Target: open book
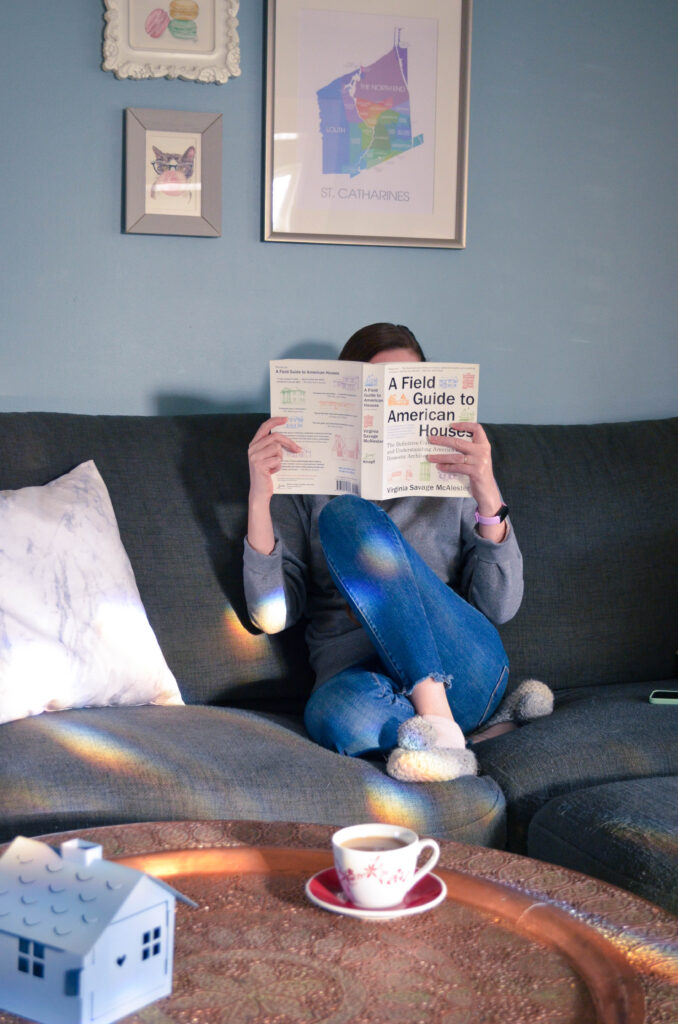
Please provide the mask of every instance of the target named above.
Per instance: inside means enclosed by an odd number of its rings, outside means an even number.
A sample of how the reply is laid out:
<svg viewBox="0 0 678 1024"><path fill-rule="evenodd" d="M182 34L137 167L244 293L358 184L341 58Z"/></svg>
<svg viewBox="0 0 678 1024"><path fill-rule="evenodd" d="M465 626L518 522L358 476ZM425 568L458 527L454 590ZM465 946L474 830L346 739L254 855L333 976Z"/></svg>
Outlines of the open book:
<svg viewBox="0 0 678 1024"><path fill-rule="evenodd" d="M478 365L427 362L381 363L296 359L270 361L271 416L287 416L288 422L279 429L303 448L300 454L285 451L281 470L274 475L276 493L321 494L355 493L369 499L393 498L400 495L469 496L468 477L442 473L425 456L442 450L428 442L429 435L471 436L462 424L476 420L478 377Z"/></svg>

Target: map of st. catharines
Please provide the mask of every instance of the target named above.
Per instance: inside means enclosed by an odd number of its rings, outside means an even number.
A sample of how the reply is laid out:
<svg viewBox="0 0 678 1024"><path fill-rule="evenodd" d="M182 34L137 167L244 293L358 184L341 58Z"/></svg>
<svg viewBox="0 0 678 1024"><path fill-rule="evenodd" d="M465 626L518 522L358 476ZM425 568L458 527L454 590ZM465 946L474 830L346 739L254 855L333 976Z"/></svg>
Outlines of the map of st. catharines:
<svg viewBox="0 0 678 1024"><path fill-rule="evenodd" d="M395 29L393 48L369 65L360 67L336 79L317 91L322 139L322 174L346 174L352 177L423 143L423 135L412 136L408 76L408 51L400 42L400 29Z"/></svg>

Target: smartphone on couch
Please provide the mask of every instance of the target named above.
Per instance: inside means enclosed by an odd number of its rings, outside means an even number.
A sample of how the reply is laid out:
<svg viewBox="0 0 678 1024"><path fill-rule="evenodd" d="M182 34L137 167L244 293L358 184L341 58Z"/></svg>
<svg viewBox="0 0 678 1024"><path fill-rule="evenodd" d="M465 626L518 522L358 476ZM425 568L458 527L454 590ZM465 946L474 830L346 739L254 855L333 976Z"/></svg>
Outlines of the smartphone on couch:
<svg viewBox="0 0 678 1024"><path fill-rule="evenodd" d="M649 697L649 702L652 704L673 705L678 706L678 690L662 689L657 689L652 691Z"/></svg>

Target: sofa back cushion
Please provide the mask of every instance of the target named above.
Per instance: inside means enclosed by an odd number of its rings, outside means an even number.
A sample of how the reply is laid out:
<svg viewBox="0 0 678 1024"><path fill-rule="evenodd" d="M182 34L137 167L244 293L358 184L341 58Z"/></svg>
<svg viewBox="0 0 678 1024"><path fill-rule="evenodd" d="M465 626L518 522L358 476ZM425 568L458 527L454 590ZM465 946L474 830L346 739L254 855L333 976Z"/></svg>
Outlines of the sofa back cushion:
<svg viewBox="0 0 678 1024"><path fill-rule="evenodd" d="M248 488L247 445L265 415L245 413L167 417L93 416L52 413L0 413L0 490L43 484L92 458L106 483L148 617L186 702L300 708L311 686L301 626L278 636L257 635L248 624L243 597L241 566ZM493 446L495 469L525 556L525 601L516 617L501 630L511 662L511 681L537 675L555 688L675 678L678 641L678 418L646 422L565 426L494 425L487 428Z"/></svg>
<svg viewBox="0 0 678 1024"><path fill-rule="evenodd" d="M677 674L678 616L678 417L655 421L565 426L499 425L488 427L497 477L508 505L524 556L525 594L519 614L501 630L511 662L512 683L533 674L557 689L601 684L673 679Z"/></svg>

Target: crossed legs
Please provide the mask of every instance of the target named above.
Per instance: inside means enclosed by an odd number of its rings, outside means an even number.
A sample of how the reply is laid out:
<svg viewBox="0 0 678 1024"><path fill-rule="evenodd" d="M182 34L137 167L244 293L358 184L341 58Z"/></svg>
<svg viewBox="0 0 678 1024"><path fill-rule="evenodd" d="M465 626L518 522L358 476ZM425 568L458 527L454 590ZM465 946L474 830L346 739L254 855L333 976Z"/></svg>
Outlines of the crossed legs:
<svg viewBox="0 0 678 1024"><path fill-rule="evenodd" d="M441 581L404 539L389 517L378 507L351 495L333 499L321 513L319 525L321 542L333 580L375 646L375 658L342 671L313 693L306 708L306 725L311 736L323 746L356 756L391 751L404 741L413 754L404 761L425 761L420 755L433 749L456 749L455 762L463 775L474 769L475 759L465 748L463 737L489 718L501 699L508 676L506 656L497 632L488 620Z"/></svg>

